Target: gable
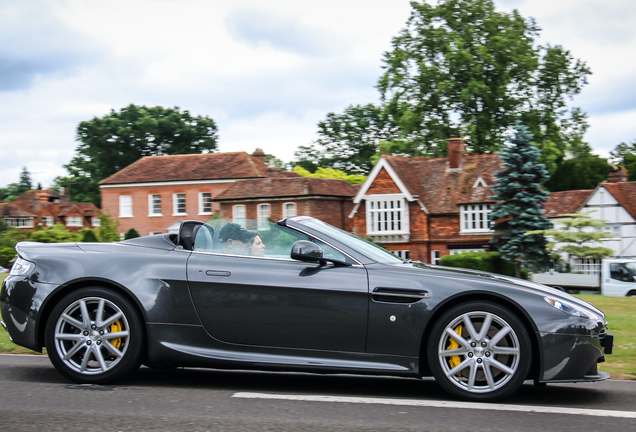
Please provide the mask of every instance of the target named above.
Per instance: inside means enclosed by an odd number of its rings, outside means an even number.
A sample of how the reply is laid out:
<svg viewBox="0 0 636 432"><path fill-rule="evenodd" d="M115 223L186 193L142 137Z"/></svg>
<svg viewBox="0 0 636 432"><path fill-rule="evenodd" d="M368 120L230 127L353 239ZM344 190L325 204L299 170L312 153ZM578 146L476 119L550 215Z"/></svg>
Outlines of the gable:
<svg viewBox="0 0 636 432"><path fill-rule="evenodd" d="M371 184L367 191L367 194L398 194L402 193L402 192L393 179L384 167L379 171L379 172Z"/></svg>

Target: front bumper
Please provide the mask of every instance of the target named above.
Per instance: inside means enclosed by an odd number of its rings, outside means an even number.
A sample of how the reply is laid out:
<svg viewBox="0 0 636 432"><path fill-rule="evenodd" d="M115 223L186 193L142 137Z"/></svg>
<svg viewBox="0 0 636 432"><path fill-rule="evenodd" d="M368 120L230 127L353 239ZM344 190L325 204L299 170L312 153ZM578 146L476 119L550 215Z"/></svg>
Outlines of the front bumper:
<svg viewBox="0 0 636 432"><path fill-rule="evenodd" d="M543 369L538 382L575 382L598 381L608 379L610 374L598 371L597 364L605 361L604 354L611 354L613 345L613 335L605 332L600 334L580 335L545 333L539 335L543 346Z"/></svg>

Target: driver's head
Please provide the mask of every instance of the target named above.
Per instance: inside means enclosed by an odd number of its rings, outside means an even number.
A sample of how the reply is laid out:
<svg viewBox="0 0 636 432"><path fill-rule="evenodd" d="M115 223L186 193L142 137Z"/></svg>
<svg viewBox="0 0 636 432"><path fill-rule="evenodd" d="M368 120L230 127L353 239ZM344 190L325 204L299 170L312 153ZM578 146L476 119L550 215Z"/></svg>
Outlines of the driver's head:
<svg viewBox="0 0 636 432"><path fill-rule="evenodd" d="M247 230L237 223L229 223L222 227L219 233L219 240L221 241L223 248L223 252L232 254L243 255L248 254L248 247L250 243L250 240L257 236L258 233Z"/></svg>

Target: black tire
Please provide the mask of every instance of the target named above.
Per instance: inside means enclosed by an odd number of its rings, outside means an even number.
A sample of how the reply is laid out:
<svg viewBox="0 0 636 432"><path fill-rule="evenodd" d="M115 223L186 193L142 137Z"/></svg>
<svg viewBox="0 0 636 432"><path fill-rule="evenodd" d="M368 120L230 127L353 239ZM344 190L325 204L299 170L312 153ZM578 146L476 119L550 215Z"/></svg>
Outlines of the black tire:
<svg viewBox="0 0 636 432"><path fill-rule="evenodd" d="M63 376L77 383L105 384L116 382L138 369L141 363L145 338L141 319L129 300L119 293L104 288L92 287L74 291L62 299L53 309L48 319L45 330L45 343L50 361Z"/></svg>
<svg viewBox="0 0 636 432"><path fill-rule="evenodd" d="M447 392L460 399L472 401L492 401L504 398L516 391L527 377L531 362L532 350L530 339L524 326L514 314L499 305L488 302L464 303L454 307L442 315L433 327L427 348L427 354L429 365L437 383ZM481 331L485 322L489 326L486 332ZM453 332L460 337L452 337Z"/></svg>

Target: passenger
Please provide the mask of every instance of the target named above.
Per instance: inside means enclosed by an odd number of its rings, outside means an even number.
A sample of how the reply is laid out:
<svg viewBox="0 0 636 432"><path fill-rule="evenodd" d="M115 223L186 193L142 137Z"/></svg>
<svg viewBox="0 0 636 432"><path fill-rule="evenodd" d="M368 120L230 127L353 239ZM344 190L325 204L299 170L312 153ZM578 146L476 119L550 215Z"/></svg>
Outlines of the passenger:
<svg viewBox="0 0 636 432"><path fill-rule="evenodd" d="M260 236L255 232L247 230L237 223L228 223L220 229L219 235L219 239L222 245L222 249L223 253L237 255L250 255L250 247L251 243L256 236Z"/></svg>
<svg viewBox="0 0 636 432"><path fill-rule="evenodd" d="M249 241L248 249L249 255L253 256L264 257L265 255L265 246L259 234L258 234Z"/></svg>

